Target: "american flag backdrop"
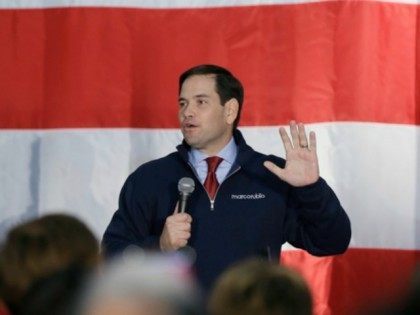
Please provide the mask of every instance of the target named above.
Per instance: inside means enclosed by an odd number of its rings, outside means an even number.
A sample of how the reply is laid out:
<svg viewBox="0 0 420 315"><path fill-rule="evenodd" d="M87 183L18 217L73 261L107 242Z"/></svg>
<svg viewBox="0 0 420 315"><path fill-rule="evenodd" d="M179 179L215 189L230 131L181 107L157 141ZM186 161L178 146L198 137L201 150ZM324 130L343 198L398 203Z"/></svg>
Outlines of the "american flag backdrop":
<svg viewBox="0 0 420 315"><path fill-rule="evenodd" d="M126 178L140 163L171 153L182 138L177 121L177 82L179 73L196 64L210 63L228 67L245 85L245 100L240 127L248 143L261 152L285 156L277 129L292 119L306 123L308 129L317 133L321 174L334 189L351 219L353 234L350 248L345 255L317 259L286 245L281 261L300 270L309 282L315 299L315 315L350 314L392 296L405 286L420 255L420 0L372 1L351 0L337 1L290 0L165 0L1 0L0 5L0 232L2 238L11 226L28 218L60 210L77 216L87 223L100 239L116 208L119 191Z"/></svg>

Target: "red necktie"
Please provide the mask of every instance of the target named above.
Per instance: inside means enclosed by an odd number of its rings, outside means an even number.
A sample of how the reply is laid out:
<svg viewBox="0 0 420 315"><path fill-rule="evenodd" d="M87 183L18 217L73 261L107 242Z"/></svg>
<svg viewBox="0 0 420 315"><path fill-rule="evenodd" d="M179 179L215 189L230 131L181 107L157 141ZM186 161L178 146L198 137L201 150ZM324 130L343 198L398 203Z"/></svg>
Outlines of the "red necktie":
<svg viewBox="0 0 420 315"><path fill-rule="evenodd" d="M208 165L208 173L204 183L204 186L209 195L211 199L214 199L215 194L219 185L219 184L216 177L216 170L219 165L223 160L223 159L217 156L212 156L214 157L207 157L206 161Z"/></svg>

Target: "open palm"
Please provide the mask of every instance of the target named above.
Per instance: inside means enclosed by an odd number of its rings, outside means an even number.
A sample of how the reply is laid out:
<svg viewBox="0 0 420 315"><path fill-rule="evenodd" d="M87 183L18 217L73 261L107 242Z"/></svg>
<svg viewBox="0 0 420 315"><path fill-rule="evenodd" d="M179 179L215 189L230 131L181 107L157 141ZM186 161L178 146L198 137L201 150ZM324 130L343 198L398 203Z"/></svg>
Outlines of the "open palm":
<svg viewBox="0 0 420 315"><path fill-rule="evenodd" d="M303 124L296 124L293 120L290 125L291 140L282 126L279 130L280 134L286 153L286 163L284 168L281 168L269 161L264 162L264 166L281 179L293 186L298 187L309 185L316 182L319 177L319 168L316 150L316 138L314 132L310 132L308 141L304 126Z"/></svg>

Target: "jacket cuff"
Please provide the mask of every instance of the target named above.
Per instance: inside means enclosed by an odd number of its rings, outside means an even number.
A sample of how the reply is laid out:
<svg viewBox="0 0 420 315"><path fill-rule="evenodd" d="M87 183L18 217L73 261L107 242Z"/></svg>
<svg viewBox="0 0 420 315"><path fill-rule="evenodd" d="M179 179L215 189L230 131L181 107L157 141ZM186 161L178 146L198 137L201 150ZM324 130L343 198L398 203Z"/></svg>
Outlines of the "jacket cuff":
<svg viewBox="0 0 420 315"><path fill-rule="evenodd" d="M295 197L299 202L309 206L312 208L311 205L315 208L319 208L319 205L324 199L326 191L328 191L328 186L325 181L325 180L320 177L315 183L306 186L300 187L294 187L292 190Z"/></svg>

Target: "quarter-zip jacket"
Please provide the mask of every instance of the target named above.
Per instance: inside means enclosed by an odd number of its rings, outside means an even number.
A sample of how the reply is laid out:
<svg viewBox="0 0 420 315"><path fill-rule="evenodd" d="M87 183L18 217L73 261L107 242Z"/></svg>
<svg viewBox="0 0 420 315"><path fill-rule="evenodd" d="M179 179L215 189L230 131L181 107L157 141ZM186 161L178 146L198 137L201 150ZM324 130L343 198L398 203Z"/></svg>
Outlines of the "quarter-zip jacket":
<svg viewBox="0 0 420 315"><path fill-rule="evenodd" d="M195 249L197 255L195 265L198 280L205 290L209 289L219 274L232 263L251 256L258 256L279 260L282 244L287 242L316 256L322 256L342 253L347 249L351 235L350 222L333 191L322 178L312 185L296 188L281 180L263 166L263 162L269 160L284 168L285 160L272 155L265 155L257 152L247 145L240 132L236 129L234 136L238 149L237 159L224 181L219 186L213 202L209 197L188 161L188 145L184 142L177 147L177 151L165 157L143 164L128 177L121 191L119 202L119 206L104 234L102 245L107 256L114 255L133 245L153 249L159 249L159 240L166 218L173 213L178 199L177 182L183 177L192 177L195 182L195 190L189 198L187 211L192 217L191 237L188 245Z"/></svg>

